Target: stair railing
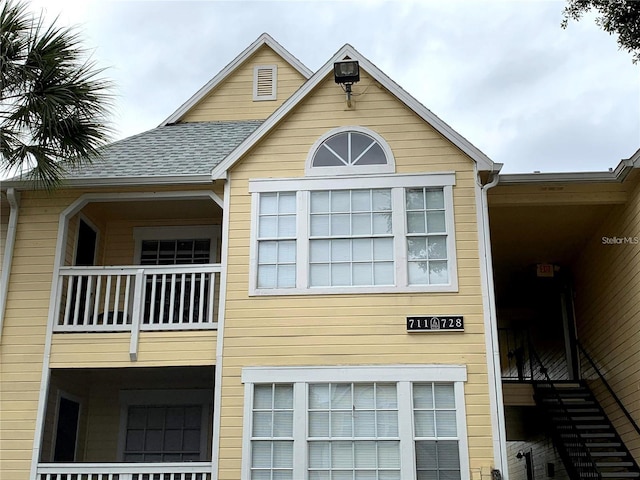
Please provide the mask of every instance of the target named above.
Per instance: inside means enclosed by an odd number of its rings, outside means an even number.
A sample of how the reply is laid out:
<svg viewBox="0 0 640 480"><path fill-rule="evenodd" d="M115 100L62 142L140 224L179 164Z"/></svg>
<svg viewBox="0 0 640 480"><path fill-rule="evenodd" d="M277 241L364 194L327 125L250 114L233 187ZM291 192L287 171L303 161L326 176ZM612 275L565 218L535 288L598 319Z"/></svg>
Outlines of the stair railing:
<svg viewBox="0 0 640 480"><path fill-rule="evenodd" d="M508 327L510 328L499 327L498 331L501 356L501 362L502 380L507 381L530 382L532 378L533 365L529 350L531 343L528 329Z"/></svg>
<svg viewBox="0 0 640 480"><path fill-rule="evenodd" d="M578 342L576 342L579 350L584 356L588 361L593 369L608 391L618 406L629 421L632 426L640 436L640 428L624 405L620 399L615 393L594 361L583 346Z"/></svg>
<svg viewBox="0 0 640 480"><path fill-rule="evenodd" d="M560 409L561 425L551 425L558 449L571 479L601 479L602 477L580 434L559 393L537 353L530 344L529 351L532 361L537 364L538 368L532 368L532 379L534 384L547 384L555 403ZM542 379L536 379L536 372L541 373Z"/></svg>

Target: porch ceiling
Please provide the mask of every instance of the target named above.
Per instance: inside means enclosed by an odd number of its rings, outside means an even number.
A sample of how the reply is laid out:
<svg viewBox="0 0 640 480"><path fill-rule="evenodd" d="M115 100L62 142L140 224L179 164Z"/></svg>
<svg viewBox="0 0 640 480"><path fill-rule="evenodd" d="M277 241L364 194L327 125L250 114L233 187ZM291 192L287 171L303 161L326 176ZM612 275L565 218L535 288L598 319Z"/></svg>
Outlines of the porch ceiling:
<svg viewBox="0 0 640 480"><path fill-rule="evenodd" d="M494 268L513 270L541 263L568 265L575 259L586 243L591 240L596 229L604 220L613 207L612 205L550 205L520 206L499 206L491 207L489 212Z"/></svg>

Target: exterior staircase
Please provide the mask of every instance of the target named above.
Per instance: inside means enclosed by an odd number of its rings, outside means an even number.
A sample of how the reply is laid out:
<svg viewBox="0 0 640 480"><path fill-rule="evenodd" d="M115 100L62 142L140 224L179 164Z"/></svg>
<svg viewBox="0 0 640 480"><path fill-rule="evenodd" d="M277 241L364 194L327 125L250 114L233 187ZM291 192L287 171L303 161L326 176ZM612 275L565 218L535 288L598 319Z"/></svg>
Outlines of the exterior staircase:
<svg viewBox="0 0 640 480"><path fill-rule="evenodd" d="M534 387L536 404L540 407L571 480L592 479L610 479L619 480L640 479L640 469L588 387L582 382L535 382Z"/></svg>

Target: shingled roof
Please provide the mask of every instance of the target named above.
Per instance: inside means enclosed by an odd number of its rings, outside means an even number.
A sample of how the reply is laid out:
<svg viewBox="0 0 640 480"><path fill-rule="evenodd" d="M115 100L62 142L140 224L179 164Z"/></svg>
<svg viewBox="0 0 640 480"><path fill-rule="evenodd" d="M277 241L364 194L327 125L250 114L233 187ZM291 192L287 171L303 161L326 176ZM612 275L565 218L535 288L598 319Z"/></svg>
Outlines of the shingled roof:
<svg viewBox="0 0 640 480"><path fill-rule="evenodd" d="M261 119L246 121L204 122L165 125L118 141L103 148L102 155L89 164L72 171L66 176L67 180L145 177L196 175L206 175L262 123Z"/></svg>

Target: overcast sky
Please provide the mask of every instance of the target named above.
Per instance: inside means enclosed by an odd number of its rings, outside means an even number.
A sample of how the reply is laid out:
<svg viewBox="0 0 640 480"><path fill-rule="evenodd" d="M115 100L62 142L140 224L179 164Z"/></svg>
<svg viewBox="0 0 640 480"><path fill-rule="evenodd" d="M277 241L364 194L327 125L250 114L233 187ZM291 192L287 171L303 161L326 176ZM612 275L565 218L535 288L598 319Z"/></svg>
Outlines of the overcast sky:
<svg viewBox="0 0 640 480"><path fill-rule="evenodd" d="M46 19L57 17L60 24L78 26L98 65L109 68L106 73L118 87L114 120L118 139L156 127L262 33L266 32L315 72L346 42L352 45L417 99L496 162L504 163L503 173L542 171L581 171L606 170L632 155L640 146L640 66L632 64L631 55L618 49L615 38L596 27L593 14L561 30L563 0L537 1L504 0L442 1L230 1L32 0L31 7L35 12L44 9Z"/></svg>

